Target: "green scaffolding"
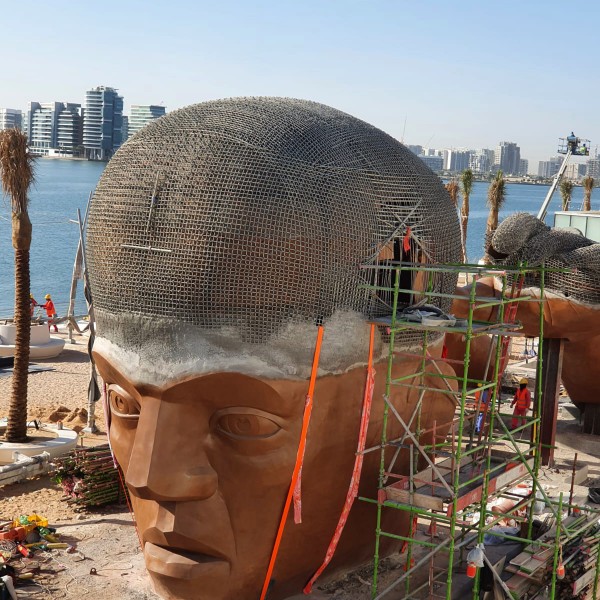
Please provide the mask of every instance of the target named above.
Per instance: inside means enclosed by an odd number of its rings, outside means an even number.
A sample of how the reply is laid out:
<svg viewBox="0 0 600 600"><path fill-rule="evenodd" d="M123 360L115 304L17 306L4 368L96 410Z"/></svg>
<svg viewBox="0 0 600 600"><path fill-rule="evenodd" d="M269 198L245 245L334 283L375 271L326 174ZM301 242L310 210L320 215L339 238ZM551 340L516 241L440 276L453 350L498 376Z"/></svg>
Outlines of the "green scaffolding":
<svg viewBox="0 0 600 600"><path fill-rule="evenodd" d="M524 265L500 269L478 265L434 265L400 262L383 266L370 266L364 268L391 271L385 279L394 282L392 287L367 285L374 297L383 292L393 299L390 317L373 319L390 336L381 444L364 452L380 450L379 489L378 498L359 498L377 505L374 564L371 597L378 600L395 590L393 598L414 599L453 598L453 580L459 572L464 573L466 548L479 543L489 534L526 544L532 543L533 510L537 491L553 514L556 525L556 540L534 542L554 554L554 567L549 585L554 600L560 547L583 531L581 520L562 520L563 507L576 508L564 502L551 500L538 482L541 453L540 438L542 399L542 343L539 344L533 414L526 418L526 424L510 430L504 421L513 415L502 410L501 391L503 371L508 361L508 338L522 336L519 323L515 319L516 306L523 301L540 303L539 340L543 338L543 314L545 267L529 268ZM402 313L401 293L403 299L436 305L441 297L468 300L468 314L465 320L452 326L431 326L406 320ZM528 526L512 537L490 529L504 518L488 510L489 499L506 497L508 490L527 479L533 481L531 494L521 499L515 507L527 509ZM440 340L433 332L454 333L464 336L465 347L463 376L446 375L438 367L436 374L426 370L427 365L434 365L429 352L431 344ZM422 396L429 390L449 395L455 399L456 408L453 422L438 425L437 429L450 432L439 442L434 422L434 431L421 429ZM380 547L382 538L391 538L405 544L406 563L403 573L383 589L379 589ZM407 352L398 352L395 339L403 332L421 332L423 346L412 355L420 360L419 372L394 379L392 366L398 355L406 357ZM490 344L484 380L468 377L472 343L478 336L490 336L496 344ZM464 273L473 283L468 297L435 292L435 280L450 273ZM419 390L418 400L410 419L405 422L390 400L394 386L404 386ZM382 529L382 516L385 510L400 510L408 513L412 527L407 536ZM417 539L412 528L414 521L445 527L446 537L442 541ZM497 292L495 297L478 297L475 281L484 276L495 277ZM405 270L426 278L419 291L401 287ZM535 278L540 291L539 299L520 294L525 278ZM409 474L393 472L401 452L408 454ZM444 379L444 391L424 385L424 376ZM401 438L389 439L390 419L395 419L401 424ZM496 317L489 321L476 320L475 311L493 308ZM480 598L480 568L472 582L472 600ZM414 585L411 576L428 567L429 572L424 584ZM473 524L461 517L467 510L480 516ZM472 400L487 391L487 406L483 412L481 403ZM594 598L598 587L599 558L595 564ZM475 440L475 421L482 414L481 432ZM498 582L508 597L521 598L502 583ZM446 568L436 566L442 552L447 558ZM417 544L425 549L425 554L413 559ZM499 457L493 451L507 446L511 451ZM431 443L421 443L425 434L432 434ZM419 473L418 460L429 466ZM470 476L460 476L464 467L471 470ZM402 483L401 492L395 489L394 480ZM418 492L425 488L429 489L428 496ZM405 595L397 595L402 583ZM587 513L596 512L585 506ZM376 276L371 281L384 279Z"/></svg>

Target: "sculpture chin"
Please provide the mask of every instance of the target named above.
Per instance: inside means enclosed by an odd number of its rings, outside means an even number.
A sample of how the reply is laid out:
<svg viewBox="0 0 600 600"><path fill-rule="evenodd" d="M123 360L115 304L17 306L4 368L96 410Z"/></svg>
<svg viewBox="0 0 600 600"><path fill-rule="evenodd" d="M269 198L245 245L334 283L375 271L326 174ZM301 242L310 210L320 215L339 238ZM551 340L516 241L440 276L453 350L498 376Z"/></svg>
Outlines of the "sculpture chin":
<svg viewBox="0 0 600 600"><path fill-rule="evenodd" d="M199 600L228 600L229 596L223 594L230 586L230 566L228 562L216 558L174 549L163 548L147 542L144 548L144 555L147 569L150 575L155 592L162 598L170 600L185 600L193 598Z"/></svg>

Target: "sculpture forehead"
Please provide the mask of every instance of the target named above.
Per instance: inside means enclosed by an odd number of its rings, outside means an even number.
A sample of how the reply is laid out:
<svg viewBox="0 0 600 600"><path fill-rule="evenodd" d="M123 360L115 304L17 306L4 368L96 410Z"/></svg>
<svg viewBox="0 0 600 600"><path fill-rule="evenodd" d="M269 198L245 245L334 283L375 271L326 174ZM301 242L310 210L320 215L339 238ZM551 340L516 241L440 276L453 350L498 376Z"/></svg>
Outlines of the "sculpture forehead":
<svg viewBox="0 0 600 600"><path fill-rule="evenodd" d="M186 322L205 330L235 329L245 340L261 342L290 320L328 318L338 309L373 313L373 301L361 284L367 280L359 265L374 261L381 248L411 227L432 261L454 261L459 255L459 234L456 214L440 181L418 158L391 137L367 123L329 107L308 101L274 98L251 98L208 102L176 111L146 126L117 152L102 176L91 205L87 243L94 301L98 308L111 315L139 315Z"/></svg>

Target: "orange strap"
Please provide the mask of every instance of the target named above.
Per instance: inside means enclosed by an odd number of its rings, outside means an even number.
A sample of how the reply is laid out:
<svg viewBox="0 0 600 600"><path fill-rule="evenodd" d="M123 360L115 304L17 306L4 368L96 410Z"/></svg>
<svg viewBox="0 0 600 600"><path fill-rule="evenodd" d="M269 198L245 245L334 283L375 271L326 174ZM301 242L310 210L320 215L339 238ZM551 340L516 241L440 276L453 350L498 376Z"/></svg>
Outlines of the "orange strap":
<svg viewBox="0 0 600 600"><path fill-rule="evenodd" d="M306 440L311 416L313 403L312 399L317 375L320 353L323 335L323 326L319 325L308 392L306 399L303 420L295 466L293 471L292 478L286 499L275 541L267 571L260 598L260 600L264 600L266 596L282 538L291 503L302 466L303 457L306 444Z"/></svg>
<svg viewBox="0 0 600 600"><path fill-rule="evenodd" d="M375 371L373 367L373 354L375 325L371 323L370 336L370 341L367 374L357 449L353 471L344 506L322 564L316 571L303 589L304 594L309 594L315 582L332 560L354 501L357 496L364 457L363 451L365 447L374 387Z"/></svg>

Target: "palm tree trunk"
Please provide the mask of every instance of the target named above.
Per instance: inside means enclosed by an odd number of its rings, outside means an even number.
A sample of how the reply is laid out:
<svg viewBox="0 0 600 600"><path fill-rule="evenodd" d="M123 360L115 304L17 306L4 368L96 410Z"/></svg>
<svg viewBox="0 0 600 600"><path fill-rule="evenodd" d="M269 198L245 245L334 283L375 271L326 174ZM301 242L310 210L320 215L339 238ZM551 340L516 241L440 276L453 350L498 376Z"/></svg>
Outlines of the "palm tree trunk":
<svg viewBox="0 0 600 600"><path fill-rule="evenodd" d="M467 233L469 213L469 196L465 194L463 201L461 209L461 216L460 220L461 232L461 241L463 258L463 262L467 264L467 252L466 247Z"/></svg>
<svg viewBox="0 0 600 600"><path fill-rule="evenodd" d="M14 366L12 380L12 395L9 407L8 422L6 434L7 442L27 442L27 398L30 340L31 317L30 312L30 277L29 258L32 227L27 213L13 214L12 224L13 228L12 235L15 252L15 310L14 319L16 331Z"/></svg>

